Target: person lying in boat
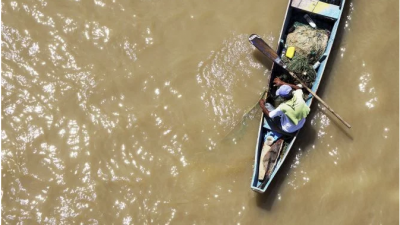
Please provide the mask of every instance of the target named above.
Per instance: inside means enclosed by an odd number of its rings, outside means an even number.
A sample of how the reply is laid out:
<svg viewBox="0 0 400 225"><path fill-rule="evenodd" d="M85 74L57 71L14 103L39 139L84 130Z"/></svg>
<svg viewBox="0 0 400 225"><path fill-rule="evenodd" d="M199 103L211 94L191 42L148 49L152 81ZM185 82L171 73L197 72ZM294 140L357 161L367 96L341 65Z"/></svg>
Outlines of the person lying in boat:
<svg viewBox="0 0 400 225"><path fill-rule="evenodd" d="M304 125L306 117L310 113L310 108L306 104L303 98L303 93L300 87L292 84L286 83L279 79L280 78L275 78L273 82L275 84L279 87L276 92L276 95L282 97L285 101L280 104L276 109L269 103L267 103L262 98L259 102L259 104L262 109L264 114L266 115L264 123L267 122L267 127L276 132L289 135L300 129Z"/></svg>

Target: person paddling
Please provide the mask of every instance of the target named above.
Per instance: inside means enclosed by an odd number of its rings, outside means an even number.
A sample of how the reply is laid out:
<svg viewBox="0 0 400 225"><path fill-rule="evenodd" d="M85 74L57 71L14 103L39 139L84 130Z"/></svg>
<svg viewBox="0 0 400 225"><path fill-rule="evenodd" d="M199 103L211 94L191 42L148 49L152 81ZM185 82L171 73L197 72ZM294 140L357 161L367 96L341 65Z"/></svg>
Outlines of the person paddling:
<svg viewBox="0 0 400 225"><path fill-rule="evenodd" d="M300 129L304 125L306 118L310 111L310 108L306 104L303 98L303 93L300 87L292 84L286 83L279 79L280 78L275 78L273 82L275 84L280 88L276 91L276 95L282 97L285 101L279 105L276 109L269 103L267 103L262 98L259 102L259 104L262 109L264 114L266 115L264 123L264 127L271 128L271 130L275 131L279 133L290 135ZM269 124L265 124L266 121Z"/></svg>

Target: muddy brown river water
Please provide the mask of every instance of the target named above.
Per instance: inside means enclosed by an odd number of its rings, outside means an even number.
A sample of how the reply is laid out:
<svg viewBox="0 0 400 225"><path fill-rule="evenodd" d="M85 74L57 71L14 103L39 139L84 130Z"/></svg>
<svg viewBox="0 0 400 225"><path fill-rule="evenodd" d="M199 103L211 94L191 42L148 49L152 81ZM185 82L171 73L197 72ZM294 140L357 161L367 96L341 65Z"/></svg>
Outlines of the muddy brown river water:
<svg viewBox="0 0 400 225"><path fill-rule="evenodd" d="M241 116L255 105L265 86L271 62L257 53L246 38L255 32L276 48L288 1L256 0L185 1L133 0L61 0L57 1L37 0L1 1L1 115L1 219L3 224L241 224L390 225L399 223L399 4L396 0L378 1L347 0L341 23L318 94L353 127L349 130L316 102L312 105L312 111L291 152L277 177L263 196L250 190L255 145L261 111L256 107L240 127Z"/></svg>

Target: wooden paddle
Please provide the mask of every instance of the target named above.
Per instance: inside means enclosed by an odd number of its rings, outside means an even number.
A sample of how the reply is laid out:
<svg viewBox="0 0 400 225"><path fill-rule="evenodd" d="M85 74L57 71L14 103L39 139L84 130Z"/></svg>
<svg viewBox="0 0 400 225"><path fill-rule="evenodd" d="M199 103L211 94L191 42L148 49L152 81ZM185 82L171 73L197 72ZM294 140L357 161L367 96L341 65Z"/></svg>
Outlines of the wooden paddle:
<svg viewBox="0 0 400 225"><path fill-rule="evenodd" d="M287 69L287 67L283 61L282 61L278 55L262 38L255 34L251 34L249 38L250 43L252 44L260 51L274 62L279 65L286 70L287 70L290 75L298 81L300 82L303 87L307 89L308 93L309 92L321 103L334 115L343 123L349 128L351 128L350 124L349 124L341 118L338 114L334 112L332 108L330 107L306 85L304 83L301 79L297 77L297 75Z"/></svg>

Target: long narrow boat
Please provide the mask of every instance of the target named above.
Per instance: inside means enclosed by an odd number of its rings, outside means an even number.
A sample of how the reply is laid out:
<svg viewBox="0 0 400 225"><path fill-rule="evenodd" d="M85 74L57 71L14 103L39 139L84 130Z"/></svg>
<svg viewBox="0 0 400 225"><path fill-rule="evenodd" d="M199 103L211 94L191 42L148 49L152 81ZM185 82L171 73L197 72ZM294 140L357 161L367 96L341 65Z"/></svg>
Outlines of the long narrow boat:
<svg viewBox="0 0 400 225"><path fill-rule="evenodd" d="M284 46L279 43L286 40L289 30L297 21L305 24L309 23L304 16L308 14L312 21L315 22L316 26L323 29L328 30L330 34L324 54L327 57L322 61L320 65L316 70L316 76L315 80L310 88L314 93L316 93L320 84L325 67L328 60L337 31L344 6L346 0L327 0L323 1L313 0L290 0L288 4L284 21L279 40L277 53L281 55ZM298 130L293 136L284 136L283 141L284 142L273 165L270 170L267 178L259 180L259 169L260 163L263 163L261 156L265 140L265 136L270 130L264 127L264 114L261 117L255 151L254 171L251 183L251 189L256 192L263 193L265 192L287 157L295 141L298 134ZM268 80L269 86L274 89L272 81L280 74L287 72L284 68L275 61L272 66L271 73ZM306 99L306 104L310 107L314 97L310 94ZM254 37L250 36L250 41ZM267 98L267 100L271 101L271 98Z"/></svg>

